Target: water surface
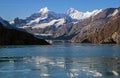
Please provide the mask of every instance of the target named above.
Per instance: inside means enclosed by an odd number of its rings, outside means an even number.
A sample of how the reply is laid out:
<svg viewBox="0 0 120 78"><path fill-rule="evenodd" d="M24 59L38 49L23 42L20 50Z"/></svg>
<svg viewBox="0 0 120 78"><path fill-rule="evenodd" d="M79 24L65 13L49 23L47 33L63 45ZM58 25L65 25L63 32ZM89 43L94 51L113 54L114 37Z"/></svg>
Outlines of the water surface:
<svg viewBox="0 0 120 78"><path fill-rule="evenodd" d="M102 45L84 44L59 44L55 45L51 45L43 46L38 45L30 46L0 46L0 78L43 78L120 78L120 45Z"/></svg>

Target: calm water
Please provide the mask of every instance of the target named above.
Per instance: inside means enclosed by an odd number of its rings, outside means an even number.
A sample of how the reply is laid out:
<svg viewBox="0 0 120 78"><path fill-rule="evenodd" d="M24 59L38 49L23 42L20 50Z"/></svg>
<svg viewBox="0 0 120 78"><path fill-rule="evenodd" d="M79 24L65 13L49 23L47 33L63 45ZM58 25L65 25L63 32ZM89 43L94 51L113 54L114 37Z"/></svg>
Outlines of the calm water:
<svg viewBox="0 0 120 78"><path fill-rule="evenodd" d="M63 45L58 45L42 46L36 45L38 46L0 46L0 78L120 78L120 45L102 45L80 44L61 44Z"/></svg>

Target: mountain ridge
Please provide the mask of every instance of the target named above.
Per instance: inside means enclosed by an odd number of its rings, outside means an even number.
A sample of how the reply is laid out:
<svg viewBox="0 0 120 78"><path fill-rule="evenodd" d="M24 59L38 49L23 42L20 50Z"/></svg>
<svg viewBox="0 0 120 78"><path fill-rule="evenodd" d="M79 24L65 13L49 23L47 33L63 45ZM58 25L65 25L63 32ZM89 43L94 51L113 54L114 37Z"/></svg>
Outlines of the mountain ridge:
<svg viewBox="0 0 120 78"><path fill-rule="evenodd" d="M92 34L97 31L101 30L106 24L110 22L116 18L120 16L120 8L108 8L103 10L95 11L91 12L93 13L93 15L83 20L78 20L80 21L73 19L71 19L71 17L67 15L67 16L63 14L63 15L56 14L56 13L51 11L47 8L44 8L38 13L38 15L34 14L27 18L34 20L37 16L37 18L41 18L41 15L39 15L41 12L41 11L45 11L43 13L43 17L44 19L41 21L37 21L40 23L35 25L34 24L30 26L28 25L23 28L24 29L28 32L33 34L39 37L50 40L52 39L53 40L70 40L72 42L80 42L78 43L86 42L88 41L89 43L88 36L88 35ZM72 8L69 11L68 9L68 14L73 13L73 14L76 13L83 13L81 12L80 12ZM19 21L24 21L21 19L22 20L17 19L19 23ZM45 16L46 18L44 18ZM97 12L99 13L96 13ZM60 17L57 17L58 16Z"/></svg>
<svg viewBox="0 0 120 78"><path fill-rule="evenodd" d="M113 20L119 17L120 15L120 8L108 8L104 10L102 10L104 11L100 13L95 16L94 17L93 19L92 17L88 24L83 27L75 37L73 37L71 41L74 42L78 42L82 43L85 42L98 43L90 40L89 41L89 36L92 34L99 33L102 28L104 28L104 26L108 23L109 23ZM117 9L118 11L114 16L111 14L114 14ZM110 32L110 31L113 29L109 30L109 34ZM95 37L94 35L93 37Z"/></svg>
<svg viewBox="0 0 120 78"><path fill-rule="evenodd" d="M56 19L54 20L58 20L64 18L62 19L67 20L68 23L80 21L80 20L85 19L93 15L94 17L95 14L93 13L97 12L97 13L101 12L101 10L97 10L90 12L85 12L85 13L77 11L78 10L73 9L69 9L66 13L63 13L59 14L61 13L56 13L50 10L46 7L42 8L41 8L39 12L35 13L28 17L27 17L24 19L15 18L14 20L9 23L13 24L15 26L20 27L29 26L27 25L32 26L34 26L38 24L45 23L51 22L49 21ZM60 25L66 24L66 22L64 22ZM70 12L70 10L74 10L74 12ZM69 10L69 14L68 12ZM77 17L74 17L75 16ZM78 18L80 19L77 19Z"/></svg>

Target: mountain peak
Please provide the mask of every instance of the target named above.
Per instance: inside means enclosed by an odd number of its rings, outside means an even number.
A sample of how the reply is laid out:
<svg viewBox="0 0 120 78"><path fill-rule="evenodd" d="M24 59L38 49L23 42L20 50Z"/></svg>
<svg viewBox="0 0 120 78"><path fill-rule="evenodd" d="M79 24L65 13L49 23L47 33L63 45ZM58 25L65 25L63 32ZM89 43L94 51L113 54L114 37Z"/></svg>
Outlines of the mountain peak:
<svg viewBox="0 0 120 78"><path fill-rule="evenodd" d="M45 8L41 8L39 12L42 13L48 13L49 11L48 7L43 7Z"/></svg>
<svg viewBox="0 0 120 78"><path fill-rule="evenodd" d="M1 16L0 19L1 20L3 20Z"/></svg>
<svg viewBox="0 0 120 78"><path fill-rule="evenodd" d="M68 9L66 14L78 13L79 11L73 8L69 8L71 9Z"/></svg>
<svg viewBox="0 0 120 78"><path fill-rule="evenodd" d="M102 11L103 10L93 10L92 12L86 11L88 12L81 12L73 8L69 8L71 9L67 10L66 14L70 16L71 18L79 20L85 19L95 15Z"/></svg>
<svg viewBox="0 0 120 78"><path fill-rule="evenodd" d="M4 22L3 18L0 17L0 23L1 23L6 26L6 24Z"/></svg>

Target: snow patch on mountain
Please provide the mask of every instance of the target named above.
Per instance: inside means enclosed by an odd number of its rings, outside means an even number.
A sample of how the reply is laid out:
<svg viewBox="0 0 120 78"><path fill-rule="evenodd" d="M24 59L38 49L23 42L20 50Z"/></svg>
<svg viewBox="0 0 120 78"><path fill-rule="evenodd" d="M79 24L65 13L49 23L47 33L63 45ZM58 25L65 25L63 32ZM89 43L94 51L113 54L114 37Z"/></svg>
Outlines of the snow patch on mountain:
<svg viewBox="0 0 120 78"><path fill-rule="evenodd" d="M119 11L120 10L116 9L114 11L110 13L107 17L113 17L117 14L118 14Z"/></svg>
<svg viewBox="0 0 120 78"><path fill-rule="evenodd" d="M48 7L45 7L41 9L40 10L39 12L43 14L46 13L50 12L49 11Z"/></svg>
<svg viewBox="0 0 120 78"><path fill-rule="evenodd" d="M13 21L8 22L11 24L12 24L16 23Z"/></svg>
<svg viewBox="0 0 120 78"><path fill-rule="evenodd" d="M112 16L114 16L119 12L117 8L112 14Z"/></svg>
<svg viewBox="0 0 120 78"><path fill-rule="evenodd" d="M66 21L63 17L61 20L60 18L56 24L55 23L56 28L60 26L61 25L63 25Z"/></svg>
<svg viewBox="0 0 120 78"><path fill-rule="evenodd" d="M40 21L47 19L47 17L42 18L40 17L39 17L34 20L29 21L27 24L28 25L32 25L30 26L37 24L39 24Z"/></svg>
<svg viewBox="0 0 120 78"><path fill-rule="evenodd" d="M65 19L63 17L62 19L54 20L51 21L47 23L38 24L38 25L31 27L34 29L45 28L49 26L53 26L53 25L57 27L64 24L65 23Z"/></svg>

